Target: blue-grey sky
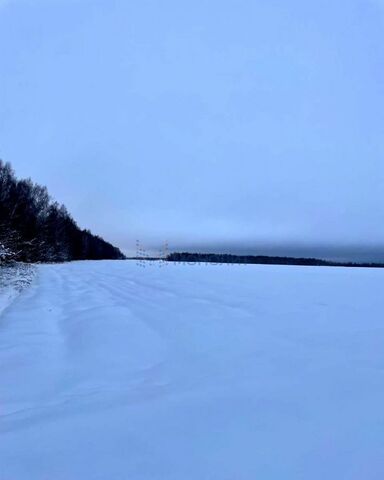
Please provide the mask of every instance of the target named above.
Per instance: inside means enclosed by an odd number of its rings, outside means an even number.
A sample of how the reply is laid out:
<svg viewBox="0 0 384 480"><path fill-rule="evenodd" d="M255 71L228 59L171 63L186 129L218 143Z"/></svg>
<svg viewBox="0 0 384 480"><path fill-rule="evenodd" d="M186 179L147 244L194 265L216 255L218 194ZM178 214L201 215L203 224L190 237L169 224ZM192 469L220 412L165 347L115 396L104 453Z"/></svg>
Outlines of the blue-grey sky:
<svg viewBox="0 0 384 480"><path fill-rule="evenodd" d="M150 248L167 239L173 249L228 250L275 253L318 253L324 257L326 250L370 252L384 248L384 0L53 0L0 0L0 157L11 162L19 176L28 176L47 186L54 197L65 204L81 226L89 228L128 251L138 238Z"/></svg>

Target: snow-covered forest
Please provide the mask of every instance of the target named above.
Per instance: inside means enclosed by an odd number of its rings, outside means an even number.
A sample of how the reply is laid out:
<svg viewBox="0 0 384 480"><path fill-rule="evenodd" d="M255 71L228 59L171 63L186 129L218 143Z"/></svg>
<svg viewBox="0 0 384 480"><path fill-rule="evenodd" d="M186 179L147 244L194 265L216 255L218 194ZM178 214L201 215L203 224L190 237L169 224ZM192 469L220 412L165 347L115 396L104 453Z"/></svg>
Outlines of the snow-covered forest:
<svg viewBox="0 0 384 480"><path fill-rule="evenodd" d="M80 229L65 207L52 200L46 187L34 183L29 179L17 179L10 164L0 160L0 262L11 260L27 262L57 262L73 260L98 259L121 259L125 257L119 249L87 230Z"/></svg>

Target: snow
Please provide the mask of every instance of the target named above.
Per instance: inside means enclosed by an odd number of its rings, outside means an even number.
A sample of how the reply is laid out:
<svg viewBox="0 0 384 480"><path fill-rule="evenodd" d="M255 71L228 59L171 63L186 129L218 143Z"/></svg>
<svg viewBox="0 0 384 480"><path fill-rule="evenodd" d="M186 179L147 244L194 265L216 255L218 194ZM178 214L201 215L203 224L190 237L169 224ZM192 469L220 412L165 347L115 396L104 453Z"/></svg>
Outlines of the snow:
<svg viewBox="0 0 384 480"><path fill-rule="evenodd" d="M113 262L86 262L39 266L37 279L0 315L0 480L155 480L159 479L180 480L299 480L375 480L384 478L384 298L382 294L384 270L280 266L176 265L141 267L130 261Z"/></svg>
<svg viewBox="0 0 384 480"><path fill-rule="evenodd" d="M35 271L33 266L20 263L8 264L0 264L0 315L7 308L22 291L25 288L32 282ZM1 256L1 244L0 246L0 258Z"/></svg>

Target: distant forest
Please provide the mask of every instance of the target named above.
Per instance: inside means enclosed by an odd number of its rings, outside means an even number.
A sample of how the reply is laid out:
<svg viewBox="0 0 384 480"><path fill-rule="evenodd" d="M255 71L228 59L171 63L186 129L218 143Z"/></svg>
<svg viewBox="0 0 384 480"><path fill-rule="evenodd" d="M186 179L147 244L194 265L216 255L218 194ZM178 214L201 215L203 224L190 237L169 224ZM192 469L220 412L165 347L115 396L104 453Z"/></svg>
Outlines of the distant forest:
<svg viewBox="0 0 384 480"><path fill-rule="evenodd" d="M167 261L175 262L196 263L212 263L251 264L282 265L313 266L331 266L354 267L383 268L384 264L376 263L366 263L336 262L312 258L278 257L279 256L259 256L243 255L221 254L212 254L180 252L168 254Z"/></svg>
<svg viewBox="0 0 384 480"><path fill-rule="evenodd" d="M65 207L52 200L46 187L35 184L30 179L22 180L17 179L10 164L0 160L0 261L11 260L26 262L61 262L75 260L121 259L125 258L120 250L101 238L92 234L89 230L80 229Z"/></svg>

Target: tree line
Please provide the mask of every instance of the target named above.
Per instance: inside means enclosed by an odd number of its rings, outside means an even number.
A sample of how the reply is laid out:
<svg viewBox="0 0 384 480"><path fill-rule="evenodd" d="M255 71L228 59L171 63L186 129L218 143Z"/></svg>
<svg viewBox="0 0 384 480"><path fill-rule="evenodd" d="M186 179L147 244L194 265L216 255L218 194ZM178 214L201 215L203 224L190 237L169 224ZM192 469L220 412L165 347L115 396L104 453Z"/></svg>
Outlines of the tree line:
<svg viewBox="0 0 384 480"><path fill-rule="evenodd" d="M31 179L17 179L11 165L0 160L0 261L11 260L26 262L60 262L76 260L121 259L125 258L121 251L100 237L94 235L88 230L80 229L65 207L52 199L49 194L46 187L33 183Z"/></svg>
<svg viewBox="0 0 384 480"><path fill-rule="evenodd" d="M349 267L383 268L384 264L378 263L364 263L342 262L330 261L314 258L303 258L289 257L271 256L235 255L231 254L201 253L175 252L168 255L166 260L172 262L194 263L241 264L283 265L310 266Z"/></svg>

